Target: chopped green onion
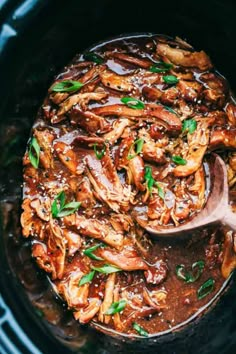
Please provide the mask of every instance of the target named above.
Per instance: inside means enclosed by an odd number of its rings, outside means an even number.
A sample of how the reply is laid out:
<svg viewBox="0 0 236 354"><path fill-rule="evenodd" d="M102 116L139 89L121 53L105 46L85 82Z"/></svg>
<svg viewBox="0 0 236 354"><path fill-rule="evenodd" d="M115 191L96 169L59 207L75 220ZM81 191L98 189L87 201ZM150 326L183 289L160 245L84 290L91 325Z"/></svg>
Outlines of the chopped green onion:
<svg viewBox="0 0 236 354"><path fill-rule="evenodd" d="M122 99L121 97L121 102L125 104L129 107L135 109L144 109L145 107L144 103L141 101L135 98L129 97L123 97Z"/></svg>
<svg viewBox="0 0 236 354"><path fill-rule="evenodd" d="M70 80L65 80L63 81L57 82L51 89L52 91L57 92L71 92L79 90L83 85L84 84L78 81Z"/></svg>
<svg viewBox="0 0 236 354"><path fill-rule="evenodd" d="M178 78L176 76L172 75L165 75L167 76L163 76L163 79L166 84L172 84L170 85L177 84L179 82Z"/></svg>
<svg viewBox="0 0 236 354"><path fill-rule="evenodd" d="M96 155L97 159L101 160L102 158L105 154L106 149L106 145L104 144L100 152L97 150L97 143L96 143L92 146L94 147L94 151Z"/></svg>
<svg viewBox="0 0 236 354"><path fill-rule="evenodd" d="M178 165L185 165L187 164L187 160L186 160L181 157L177 155L173 155L175 156L171 156L173 157L171 158L174 163Z"/></svg>
<svg viewBox="0 0 236 354"><path fill-rule="evenodd" d="M172 108L165 105L162 106L168 111L178 116L177 112L173 109Z"/></svg>
<svg viewBox="0 0 236 354"><path fill-rule="evenodd" d="M149 68L149 71L156 73L160 73L168 71L173 67L173 64L162 62L158 62L154 64Z"/></svg>
<svg viewBox="0 0 236 354"><path fill-rule="evenodd" d="M105 274L110 274L112 273L121 271L122 270L114 266L107 264L104 265L100 267L92 267L92 269L98 272Z"/></svg>
<svg viewBox="0 0 236 354"><path fill-rule="evenodd" d="M165 194L163 189L159 184L158 182L155 182L155 184L158 190L158 194L160 198L164 200L165 198Z"/></svg>
<svg viewBox="0 0 236 354"><path fill-rule="evenodd" d="M205 265L203 261L198 261L192 264L192 275L191 273L186 271L185 266L186 265L177 265L176 268L176 273L178 278L185 281L187 283L192 283L199 279L202 273L203 273L204 265Z"/></svg>
<svg viewBox="0 0 236 354"><path fill-rule="evenodd" d="M74 213L80 207L81 203L82 202L76 202L74 201L67 204L65 204L65 192L63 191L61 191L55 198L52 204L51 209L52 214L53 218L60 218Z"/></svg>
<svg viewBox="0 0 236 354"><path fill-rule="evenodd" d="M149 335L149 333L138 324L135 322L133 323L133 327L141 336L148 337Z"/></svg>
<svg viewBox="0 0 236 354"><path fill-rule="evenodd" d="M94 277L95 273L95 270L94 270L89 273L83 276L80 280L78 286L81 286L92 281Z"/></svg>
<svg viewBox="0 0 236 354"><path fill-rule="evenodd" d="M131 146L129 150L128 156L127 158L128 160L132 159L136 156L141 153L143 147L144 141L143 139L139 139L135 141ZM131 155L130 153L133 148L135 148L136 146L135 153L136 154Z"/></svg>
<svg viewBox="0 0 236 354"><path fill-rule="evenodd" d="M147 184L147 187L150 193L152 192L153 185L154 186L156 186L158 190L158 194L160 198L165 199L165 196L163 188L159 185L159 183L155 181L152 175L152 168L149 166L145 166L145 172L144 179Z"/></svg>
<svg viewBox="0 0 236 354"><path fill-rule="evenodd" d="M36 314L41 318L43 318L45 316L43 311L40 309L35 307L34 309Z"/></svg>
<svg viewBox="0 0 236 354"><path fill-rule="evenodd" d="M85 60L92 61L96 63L97 64L102 64L104 61L104 59L100 56L97 54L93 52L88 52L83 55Z"/></svg>
<svg viewBox="0 0 236 354"><path fill-rule="evenodd" d="M33 167L37 169L39 164L40 147L36 138L34 136L31 140L29 148L28 156L29 154L29 159Z"/></svg>
<svg viewBox="0 0 236 354"><path fill-rule="evenodd" d="M112 315L120 312L123 311L127 303L126 300L119 300L121 301L114 302L105 313L107 315Z"/></svg>
<svg viewBox="0 0 236 354"><path fill-rule="evenodd" d="M195 119L187 119L189 120L184 120L182 124L182 132L186 132L190 134L194 134L193 133L197 128L197 123Z"/></svg>
<svg viewBox="0 0 236 354"><path fill-rule="evenodd" d="M177 265L176 268L176 274L178 278L187 282L188 278L189 280L189 275L185 270L185 265L181 264L182 265Z"/></svg>
<svg viewBox="0 0 236 354"><path fill-rule="evenodd" d="M152 168L149 166L145 166L145 172L144 179L147 183L147 187L150 193L152 190L153 186L155 183L155 181L153 177L152 176Z"/></svg>
<svg viewBox="0 0 236 354"><path fill-rule="evenodd" d="M210 278L203 284L202 285L199 289L198 288L197 295L198 299L200 300L204 298L208 295L214 290L215 280L211 278Z"/></svg>
<svg viewBox="0 0 236 354"><path fill-rule="evenodd" d="M103 246L103 245L101 242L100 244L93 246L89 248L85 249L83 253L90 258L94 260L98 260L99 261L104 259L102 258L97 256L92 252L94 251L98 249L98 248Z"/></svg>

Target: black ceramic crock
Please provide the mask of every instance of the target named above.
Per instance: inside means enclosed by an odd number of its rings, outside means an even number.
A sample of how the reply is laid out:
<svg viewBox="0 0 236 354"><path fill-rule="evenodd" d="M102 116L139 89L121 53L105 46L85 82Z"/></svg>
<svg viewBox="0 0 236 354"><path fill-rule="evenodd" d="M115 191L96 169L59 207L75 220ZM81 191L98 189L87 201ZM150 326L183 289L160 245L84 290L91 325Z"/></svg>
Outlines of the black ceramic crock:
<svg viewBox="0 0 236 354"><path fill-rule="evenodd" d="M214 302L204 314L199 316L188 324L171 333L146 339L136 340L123 336L98 332L89 328L80 328L68 313L63 322L47 322L34 307L35 301L43 300L43 294L49 291L49 298L55 301L41 273L35 271L35 277L30 276L31 270L34 265L30 258L29 245L22 242L19 220L21 192L22 174L21 160L33 121L47 89L55 74L79 52L99 41L122 33L145 32L163 33L168 35L184 37L197 48L203 49L210 55L218 70L227 77L233 90L236 89L236 46L234 41L236 34L235 20L236 6L235 1L201 0L193 2L188 0L170 1L128 1L92 0L88 1L72 0L65 1L33 0L0 0L0 149L0 204L1 218L0 241L0 354L20 354L85 353L89 354L136 353L143 352L165 354L236 354L236 284L234 274L225 287L219 299Z"/></svg>

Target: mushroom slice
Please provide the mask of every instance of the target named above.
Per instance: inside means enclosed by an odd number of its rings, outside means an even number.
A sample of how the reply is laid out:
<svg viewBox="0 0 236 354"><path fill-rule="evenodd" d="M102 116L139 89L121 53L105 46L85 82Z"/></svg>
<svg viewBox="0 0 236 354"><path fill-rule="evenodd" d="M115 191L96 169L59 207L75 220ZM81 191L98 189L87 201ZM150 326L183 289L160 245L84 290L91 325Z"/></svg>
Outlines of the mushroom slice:
<svg viewBox="0 0 236 354"><path fill-rule="evenodd" d="M194 51L194 52L176 48L172 48L167 44L162 43L158 43L156 53L160 56L164 58L167 58L171 63L185 67L195 67L203 71L204 71L208 70L212 68L212 64L207 54L203 51L198 52Z"/></svg>
<svg viewBox="0 0 236 354"><path fill-rule="evenodd" d="M99 311L98 318L99 321L104 323L107 324L109 323L111 318L109 315L105 315L106 312L112 304L113 302L113 296L115 285L116 274L114 273L113 273L108 276L105 287L105 292L104 299L101 306Z"/></svg>

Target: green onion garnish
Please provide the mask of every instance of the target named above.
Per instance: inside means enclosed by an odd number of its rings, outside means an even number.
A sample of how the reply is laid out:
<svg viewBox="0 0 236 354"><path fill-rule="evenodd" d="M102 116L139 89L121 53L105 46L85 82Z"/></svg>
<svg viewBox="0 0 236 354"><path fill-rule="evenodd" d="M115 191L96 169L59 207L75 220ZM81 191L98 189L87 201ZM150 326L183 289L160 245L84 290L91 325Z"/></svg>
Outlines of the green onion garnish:
<svg viewBox="0 0 236 354"><path fill-rule="evenodd" d="M172 160L175 164L180 165L185 165L187 164L187 160L186 160L181 157L177 155L175 155L171 157Z"/></svg>
<svg viewBox="0 0 236 354"><path fill-rule="evenodd" d="M211 278L210 278L203 284L202 285L199 289L198 288L197 295L198 299L200 300L204 298L208 295L214 290L215 280Z"/></svg>
<svg viewBox="0 0 236 354"><path fill-rule="evenodd" d="M57 82L56 84L52 86L51 90L55 92L71 92L79 90L83 85L84 84L78 81L69 80L65 80L63 81Z"/></svg>
<svg viewBox="0 0 236 354"><path fill-rule="evenodd" d="M198 261L192 264L192 273L186 271L185 266L186 265L177 265L176 268L176 274L178 278L186 282L187 283L192 283L199 279L203 271L205 263L202 261Z"/></svg>
<svg viewBox="0 0 236 354"><path fill-rule="evenodd" d="M29 148L29 152L28 153L29 159L33 167L38 168L39 163L40 147L36 138L34 136L31 140Z"/></svg>
<svg viewBox="0 0 236 354"><path fill-rule="evenodd" d="M90 258L94 260L99 260L97 261L103 260L103 258L96 256L93 252L99 248L99 247L103 247L104 246L101 242L100 244L98 244L89 248L85 249L83 253Z"/></svg>
<svg viewBox="0 0 236 354"><path fill-rule="evenodd" d="M122 99L121 97L121 102L125 104L129 107L135 109L144 109L145 107L144 103L141 101L135 98L129 97L123 97Z"/></svg>
<svg viewBox="0 0 236 354"><path fill-rule="evenodd" d="M167 76L163 76L163 79L166 84L170 84L173 85L178 83L179 81L177 77L173 75L165 75Z"/></svg>
<svg viewBox="0 0 236 354"><path fill-rule="evenodd" d="M92 267L92 269L98 272L105 274L110 274L112 273L121 271L122 270L114 266L107 264L104 265L100 267Z"/></svg>
<svg viewBox="0 0 236 354"><path fill-rule="evenodd" d="M141 336L148 337L149 335L149 333L139 325L135 322L133 323L133 327Z"/></svg>
<svg viewBox="0 0 236 354"><path fill-rule="evenodd" d="M51 209L52 214L53 218L59 218L67 216L74 213L80 207L81 203L82 202L76 202L74 201L67 204L65 202L65 192L63 191L61 191L55 198L52 204Z"/></svg>
<svg viewBox="0 0 236 354"><path fill-rule="evenodd" d="M40 309L35 307L34 309L36 314L41 318L43 318L45 316L44 312Z"/></svg>
<svg viewBox="0 0 236 354"><path fill-rule="evenodd" d="M150 193L152 192L153 185L154 186L156 186L158 190L158 196L164 200L165 196L163 188L162 189L158 182L155 181L152 175L152 168L149 166L145 166L145 172L144 179L147 184L147 187Z"/></svg>
<svg viewBox="0 0 236 354"><path fill-rule="evenodd" d="M158 194L160 198L164 200L165 199L165 195L164 190L159 184L158 182L155 182L155 184L158 190Z"/></svg>
<svg viewBox="0 0 236 354"><path fill-rule="evenodd" d="M132 159L136 156L141 153L143 147L144 141L143 139L139 139L135 141L131 146L129 150L129 152L127 158L128 160ZM135 149L135 154L131 155L130 153L133 148Z"/></svg>
<svg viewBox="0 0 236 354"><path fill-rule="evenodd" d="M172 108L165 105L162 106L166 109L164 110L166 110L178 116L177 112L173 109Z"/></svg>
<svg viewBox="0 0 236 354"><path fill-rule="evenodd" d="M123 311L127 303L126 300L119 300L121 301L114 302L105 313L107 315L112 315L120 312Z"/></svg>
<svg viewBox="0 0 236 354"><path fill-rule="evenodd" d="M182 124L182 132L186 132L190 134L194 134L193 133L197 128L197 121L194 119L187 119L189 120L184 120Z"/></svg>
<svg viewBox="0 0 236 354"><path fill-rule="evenodd" d="M160 73L169 71L173 66L173 64L162 62L158 62L154 64L149 68L149 71L156 73Z"/></svg>
<svg viewBox="0 0 236 354"><path fill-rule="evenodd" d="M95 154L97 158L97 159L101 160L102 158L105 154L106 148L106 147L105 143L100 151L97 150L97 143L96 143L93 145Z"/></svg>
<svg viewBox="0 0 236 354"><path fill-rule="evenodd" d="M94 277L95 273L95 270L94 270L89 273L83 276L80 280L78 286L81 286L92 281Z"/></svg>
<svg viewBox="0 0 236 354"><path fill-rule="evenodd" d="M83 55L85 60L92 61L96 63L97 64L102 64L104 61L104 59L100 56L97 54L93 52L88 52Z"/></svg>
<svg viewBox="0 0 236 354"><path fill-rule="evenodd" d="M152 191L152 188L155 183L155 181L153 177L152 176L152 168L149 166L145 166L145 173L144 178L147 183L147 187L150 192Z"/></svg>

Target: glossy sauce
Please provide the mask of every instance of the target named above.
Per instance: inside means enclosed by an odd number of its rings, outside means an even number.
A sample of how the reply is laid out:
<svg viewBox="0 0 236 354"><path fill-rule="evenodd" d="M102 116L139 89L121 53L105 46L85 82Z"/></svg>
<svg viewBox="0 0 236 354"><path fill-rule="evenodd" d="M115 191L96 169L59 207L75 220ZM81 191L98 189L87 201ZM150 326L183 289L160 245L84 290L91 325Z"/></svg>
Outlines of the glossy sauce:
<svg viewBox="0 0 236 354"><path fill-rule="evenodd" d="M224 282L221 271L224 237L223 231L211 229L205 230L202 237L198 237L193 241L181 241L173 243L153 239L142 230L143 223L152 222L163 222L146 213L154 197L150 192L148 202L144 200L145 188L134 186L134 182L127 183L126 169L113 170L106 157L100 161L95 159L94 144L77 142L76 137L99 139L103 134L100 130L89 132L90 127L77 126L76 109L82 109L75 105L65 115L61 121L53 122L57 114L58 106L53 100L53 94L50 90L31 133L36 137L38 132L52 135L52 140L49 149L49 160L43 163L54 163L48 167L44 167L41 159L38 170L32 169L27 151L25 155L24 188L24 198L31 201L38 200L42 203L49 201L50 206L46 206L46 220L40 220L39 213L30 203L33 221L30 233L24 236L33 236L33 255L41 268L47 270L48 265L56 270L49 271L55 289L65 302L74 304L68 306L75 316L82 324L91 321L127 334L137 334L133 327L135 321L150 334L161 332L172 328L188 319L202 309L220 290ZM157 62L155 51L156 43L168 41L165 37L146 36L137 38L123 38L100 45L92 50L105 59L102 65L107 65L108 69L120 75L133 75L134 90L128 94L119 89L104 87L109 96L101 101L88 101L85 112L120 103L120 98L125 96L138 97L146 105L150 102L140 94L144 86L152 87L143 78L146 74L149 78L151 74L135 65L109 57L118 52L125 53ZM106 297L106 285L112 277L96 272L88 291L86 305L75 304L80 295L75 295L81 278L77 278L70 283L70 276L81 272L86 275L95 267L99 267L110 262L91 260L82 251L101 242L106 242L106 248L97 248L96 255L102 258L107 249L116 260L113 265L117 266L117 260L122 253L125 259L136 258L132 271L123 270L116 273L112 293L117 289L119 300L126 299L128 305L119 315L120 327L113 317L102 321L101 309L86 321L82 319L83 313L94 299L98 299L100 307ZM187 217L180 218L178 222L184 222L188 218L194 216L203 206L209 191L209 179L206 162L204 162L204 182L205 186L200 208L198 204L200 198L197 194L191 193L189 187L193 185L193 176L174 177L172 172L176 166L170 160L176 149L166 151L166 159L164 163L147 162L146 166L151 166L154 179L164 185L166 207L171 210L174 206L176 187L183 187L184 191L181 195L182 201L186 202L185 192L191 202L191 207ZM82 206L70 217L63 219L50 219L50 207L56 195L64 189L67 202L74 200L82 202ZM120 135L115 143L109 146L113 165L120 142L133 134L137 140L136 131L143 128L149 132L151 121L142 119L130 119L132 128ZM79 56L56 80L80 80L96 64L91 63L88 69L78 67L84 56ZM176 267L183 264L189 273L193 264L204 260L204 270L196 281L189 283L177 277ZM114 200L106 201L105 191L117 193L116 181L127 190L117 212ZM189 103L190 108L194 107L199 115L206 109L206 119L209 112L222 109L222 112L230 101L226 93L227 98L224 107L215 107L213 103L203 107L200 102ZM202 299L198 298L197 291L209 279L214 279L214 286L211 292ZM108 236L115 234L122 238L123 243L120 248L110 241L106 241L106 228L110 229ZM178 67L175 72L185 74L192 73L197 82L203 84L198 70L194 69L189 70ZM145 299L145 292L159 296L158 310ZM74 242L64 238L65 229L74 234L76 252L70 250L70 242ZM80 187L89 177L88 198L82 199ZM74 158L66 159L68 151L72 151L75 157L76 168L72 171L66 163ZM163 138L167 135L169 146L174 145L177 139L176 134L169 134L164 131ZM109 114L104 123L113 127L117 120L115 115ZM160 80L154 86L163 93L170 87ZM177 146L176 154L180 154L187 146L186 137L180 136L184 145ZM116 213L128 219L122 223L122 232L116 219ZM130 216L133 205L137 212L135 222ZM126 205L125 198L129 192L131 201L134 190L135 198ZM63 233L62 244L55 236L58 231ZM92 232L90 229L89 221L98 223ZM169 217L165 225L173 224L176 220ZM57 231L52 235L50 227L50 221ZM64 271L58 276L60 266L64 261ZM98 180L96 189L91 181ZM163 127L159 126L159 132L162 137ZM41 151L47 152L47 148L41 146ZM74 111L76 118L70 118ZM140 269L135 268L140 261ZM63 143L63 151L60 156L61 147ZM142 186L146 185L142 177ZM205 90L209 87L204 83ZM68 286L73 287L67 292ZM110 304L116 302L114 298ZM37 246L41 247L39 252Z"/></svg>

